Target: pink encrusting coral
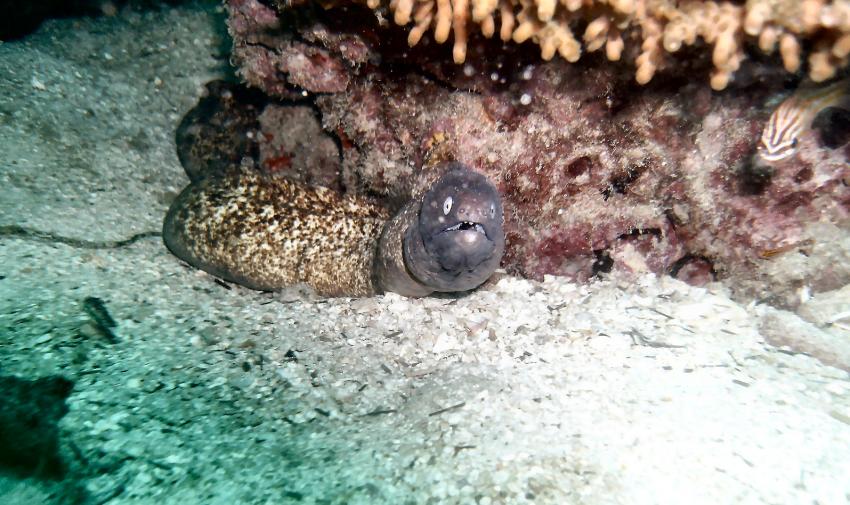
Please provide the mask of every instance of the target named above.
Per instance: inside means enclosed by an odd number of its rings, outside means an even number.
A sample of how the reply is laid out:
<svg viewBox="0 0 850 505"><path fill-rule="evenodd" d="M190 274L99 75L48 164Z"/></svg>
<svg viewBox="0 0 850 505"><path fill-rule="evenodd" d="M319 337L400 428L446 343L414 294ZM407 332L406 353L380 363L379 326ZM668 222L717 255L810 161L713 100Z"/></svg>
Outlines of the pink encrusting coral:
<svg viewBox="0 0 850 505"><path fill-rule="evenodd" d="M346 23L336 22L337 17L298 11L279 18L274 10L254 0L230 0L229 5L235 57L246 81L279 98L312 97L327 135L336 140L342 158L339 178L347 190L386 197L389 202L403 201L420 174L444 159L456 159L488 175L503 195L508 243L503 265L509 272L534 278L554 273L582 281L606 271L671 273L691 282L704 283L714 278L734 280L739 293L793 306L799 289L825 290L850 281L850 265L838 261L828 235L811 236L823 222L846 234L850 215L850 146L826 149L812 130L802 137L797 155L768 165L752 155L777 95L785 94L782 65L754 63L742 66L729 90L716 94L703 79L687 83L692 70L712 63L700 60L645 87L636 86L630 69L587 58L576 64L557 59L545 62L522 46L494 47L492 42L472 37L468 42L466 64L458 66L425 41L408 50L404 30L375 22L370 10L354 8L345 11ZM809 267L792 276L776 268L787 258L809 253Z"/></svg>

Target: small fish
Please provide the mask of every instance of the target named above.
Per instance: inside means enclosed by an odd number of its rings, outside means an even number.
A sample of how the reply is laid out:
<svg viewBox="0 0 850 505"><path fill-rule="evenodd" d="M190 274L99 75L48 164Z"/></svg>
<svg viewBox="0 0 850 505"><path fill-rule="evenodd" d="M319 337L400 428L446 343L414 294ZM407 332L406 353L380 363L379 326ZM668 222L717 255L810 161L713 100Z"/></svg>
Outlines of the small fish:
<svg viewBox="0 0 850 505"><path fill-rule="evenodd" d="M103 301L99 298L90 296L83 299L83 310L89 315L96 330L110 342L114 344L117 340L113 330L117 325L107 309Z"/></svg>
<svg viewBox="0 0 850 505"><path fill-rule="evenodd" d="M763 259L769 259L798 248L807 247L815 244L813 239L807 239L801 241L781 246L771 249L764 250L759 252L759 256Z"/></svg>
<svg viewBox="0 0 850 505"><path fill-rule="evenodd" d="M816 116L825 109L832 107L850 108L850 79L846 79L825 87L813 89L800 89L780 104L771 116L763 131L758 150L759 155L763 160L772 162L784 159L795 153L801 135L812 128L812 124Z"/></svg>

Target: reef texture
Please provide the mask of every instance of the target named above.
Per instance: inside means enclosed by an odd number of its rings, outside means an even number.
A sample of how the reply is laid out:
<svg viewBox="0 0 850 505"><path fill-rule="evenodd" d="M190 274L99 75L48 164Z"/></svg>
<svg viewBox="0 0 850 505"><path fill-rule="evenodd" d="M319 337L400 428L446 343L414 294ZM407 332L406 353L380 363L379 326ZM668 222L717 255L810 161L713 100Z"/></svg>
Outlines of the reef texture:
<svg viewBox="0 0 850 505"><path fill-rule="evenodd" d="M635 86L632 68L588 57L574 64L559 58L546 62L525 45L502 45L481 37L468 37L465 64L456 65L441 46L424 42L408 49L406 32L361 5L324 9L307 6L280 11L254 0L231 0L228 5L235 61L244 80L276 98L315 108L327 137L335 140L340 158L338 188L404 202L413 182L439 161L456 160L487 174L503 195L507 249L502 265L508 272L537 279L551 273L582 281L606 271L668 273L697 285L716 279L731 280L737 294L765 299L783 306L795 306L810 293L835 289L850 281L850 248L846 242L850 204L850 149L844 140L823 147L823 133L811 128L801 134L796 155L767 165L753 153L771 112L798 84L774 58L740 58L741 43L727 49L741 65L724 93L712 92L723 66L693 48L681 50L690 58L672 60L658 48L651 59L659 69L675 60L678 64L648 86ZM761 33L771 27L783 41L811 31L779 8L791 2L717 6L743 15L730 36L738 42L758 24ZM633 2L581 3L576 11L557 5L553 20L595 11L604 15ZM262 129L284 138L297 124L266 122ZM819 5L818 12L839 12L847 3L803 2L799 6ZM658 12L666 2L633 3L634 11ZM684 1L676 10L708 9L709 3ZM715 66L712 83L689 78ZM817 30L817 37L836 38L837 28ZM661 47L672 21L657 35ZM639 70L647 81L652 73Z"/></svg>

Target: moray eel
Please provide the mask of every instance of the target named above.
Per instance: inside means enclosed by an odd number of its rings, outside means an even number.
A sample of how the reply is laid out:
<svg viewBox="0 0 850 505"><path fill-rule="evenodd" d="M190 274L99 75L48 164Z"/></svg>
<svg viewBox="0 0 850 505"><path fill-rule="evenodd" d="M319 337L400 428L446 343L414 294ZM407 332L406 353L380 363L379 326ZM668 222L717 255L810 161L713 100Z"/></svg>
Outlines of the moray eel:
<svg viewBox="0 0 850 505"><path fill-rule="evenodd" d="M217 277L258 290L274 290L305 283L322 296L365 296L390 291L415 298L434 293L472 290L488 279L499 265L504 250L503 211L497 189L482 175L456 162L442 165L439 178L391 217L384 208L365 199L345 196L328 189L313 187L245 169L193 182L175 199L164 220L163 239L169 250L184 261Z"/></svg>

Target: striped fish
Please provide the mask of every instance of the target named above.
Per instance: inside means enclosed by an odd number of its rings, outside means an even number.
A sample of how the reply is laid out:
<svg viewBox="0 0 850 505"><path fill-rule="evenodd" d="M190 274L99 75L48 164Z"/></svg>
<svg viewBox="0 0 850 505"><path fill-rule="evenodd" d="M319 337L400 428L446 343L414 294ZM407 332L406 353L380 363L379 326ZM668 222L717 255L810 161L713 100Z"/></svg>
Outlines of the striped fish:
<svg viewBox="0 0 850 505"><path fill-rule="evenodd" d="M850 90L850 79L846 79L822 88L806 89L800 89L780 104L771 116L763 131L758 150L760 157L766 161L775 162L795 154L800 135L811 129L813 120L820 112L829 107L840 106L847 107Z"/></svg>

